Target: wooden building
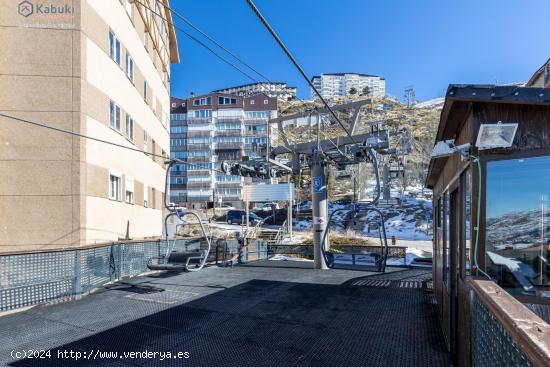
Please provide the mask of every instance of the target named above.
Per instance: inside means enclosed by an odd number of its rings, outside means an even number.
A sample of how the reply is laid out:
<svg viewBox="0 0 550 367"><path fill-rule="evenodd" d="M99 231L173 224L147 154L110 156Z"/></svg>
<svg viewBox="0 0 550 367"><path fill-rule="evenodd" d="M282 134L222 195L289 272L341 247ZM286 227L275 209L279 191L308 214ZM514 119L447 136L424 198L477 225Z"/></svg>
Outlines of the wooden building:
<svg viewBox="0 0 550 367"><path fill-rule="evenodd" d="M433 157L430 163L426 184L434 193L434 290L443 331L455 365L468 366L472 360L473 332L472 287L476 279L490 278L519 305L517 310L501 309L493 312L493 318L500 319L499 313L520 312L516 317L525 320L532 317L533 323L548 322L548 308L550 304L550 212L547 208L550 202L550 89L483 85L451 85L448 89L435 142L454 139L455 152L447 156ZM493 143L510 139L511 147L479 149L486 139ZM506 131L497 129L479 134L481 127L495 128L494 124L517 124L516 128ZM529 338L518 341L511 326L508 331L515 344L529 344ZM538 313L539 317L522 306L520 302Z"/></svg>

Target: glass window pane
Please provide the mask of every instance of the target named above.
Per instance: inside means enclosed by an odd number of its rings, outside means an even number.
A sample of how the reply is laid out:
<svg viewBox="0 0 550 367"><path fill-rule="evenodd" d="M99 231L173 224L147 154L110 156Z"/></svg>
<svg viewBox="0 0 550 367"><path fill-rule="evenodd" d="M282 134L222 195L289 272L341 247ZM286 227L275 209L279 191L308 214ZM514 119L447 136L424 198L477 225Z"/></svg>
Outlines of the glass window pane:
<svg viewBox="0 0 550 367"><path fill-rule="evenodd" d="M534 294L539 295L548 294L550 282L548 224L548 198L550 194L550 157L535 157L529 158L487 162L486 200L486 255L487 271L505 288L513 293Z"/></svg>

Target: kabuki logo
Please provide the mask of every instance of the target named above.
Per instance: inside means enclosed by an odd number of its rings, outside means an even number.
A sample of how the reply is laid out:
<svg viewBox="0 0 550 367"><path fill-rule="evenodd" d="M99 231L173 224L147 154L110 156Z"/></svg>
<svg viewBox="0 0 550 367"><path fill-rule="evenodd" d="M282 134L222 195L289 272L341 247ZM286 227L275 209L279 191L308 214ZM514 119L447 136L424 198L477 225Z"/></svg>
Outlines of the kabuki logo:
<svg viewBox="0 0 550 367"><path fill-rule="evenodd" d="M27 17L33 14L33 4L28 1L22 1L18 6L18 13L22 16Z"/></svg>
<svg viewBox="0 0 550 367"><path fill-rule="evenodd" d="M56 6L52 4L34 4L29 1L25 0L18 5L18 13L23 16L27 17L33 14L57 15L58 14L71 14L74 12L74 8L67 4L63 6Z"/></svg>

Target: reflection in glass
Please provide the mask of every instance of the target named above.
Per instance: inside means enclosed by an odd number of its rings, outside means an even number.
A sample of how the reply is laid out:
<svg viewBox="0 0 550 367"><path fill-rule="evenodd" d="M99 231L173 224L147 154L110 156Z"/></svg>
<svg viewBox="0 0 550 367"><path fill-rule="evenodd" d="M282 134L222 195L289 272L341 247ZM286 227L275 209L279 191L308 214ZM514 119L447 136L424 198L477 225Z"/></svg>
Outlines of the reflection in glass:
<svg viewBox="0 0 550 367"><path fill-rule="evenodd" d="M448 287L450 283L450 230L451 232L450 225L450 197L449 192L445 192L444 197L444 218L445 224L444 233L445 231L443 247L444 245L444 262L445 266L444 273L444 280L447 284Z"/></svg>
<svg viewBox="0 0 550 367"><path fill-rule="evenodd" d="M468 169L465 173L464 180L464 193L465 197L464 204L464 225L465 260L465 274L470 275L470 265L471 227L471 217L472 213L471 208L471 198L472 194L471 189L471 185L472 179L471 170Z"/></svg>
<svg viewBox="0 0 550 367"><path fill-rule="evenodd" d="M488 270L502 286L515 293L522 292L550 297L550 278L548 228L549 222L547 206L550 193L550 157L536 157L530 158L488 162L487 167L486 198L486 258Z"/></svg>

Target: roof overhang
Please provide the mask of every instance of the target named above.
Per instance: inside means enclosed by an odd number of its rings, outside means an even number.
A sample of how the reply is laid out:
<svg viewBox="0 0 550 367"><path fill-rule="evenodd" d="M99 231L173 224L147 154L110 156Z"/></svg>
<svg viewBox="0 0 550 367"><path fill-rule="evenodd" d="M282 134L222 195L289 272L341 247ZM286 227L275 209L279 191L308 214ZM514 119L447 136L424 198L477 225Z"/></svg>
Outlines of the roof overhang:
<svg viewBox="0 0 550 367"><path fill-rule="evenodd" d="M179 64L180 60L178 44L176 33L169 1L170 0L163 0L165 7L165 12L168 25L169 44L170 54L170 62L174 64Z"/></svg>
<svg viewBox="0 0 550 367"><path fill-rule="evenodd" d="M513 86L477 85L465 85L451 84L448 88L446 95L434 144L438 141L446 140L455 138L470 111L474 103L489 103L510 104L533 105L550 105L550 88L537 88ZM427 176L425 186L429 188L433 188L439 175L446 163L448 158L438 158L436 159L431 159Z"/></svg>

